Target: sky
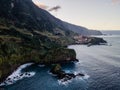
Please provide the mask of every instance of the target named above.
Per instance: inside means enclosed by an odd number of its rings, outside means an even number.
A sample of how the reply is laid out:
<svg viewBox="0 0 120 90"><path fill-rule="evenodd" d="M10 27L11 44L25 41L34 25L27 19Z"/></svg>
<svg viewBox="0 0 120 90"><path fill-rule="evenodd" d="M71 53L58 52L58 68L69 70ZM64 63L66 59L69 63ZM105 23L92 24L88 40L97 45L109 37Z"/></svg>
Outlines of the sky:
<svg viewBox="0 0 120 90"><path fill-rule="evenodd" d="M86 27L86 28L98 30L120 30L120 0L33 0L38 6L44 9L49 11L51 14L60 19L64 21L66 21L70 23ZM48 10L57 6L59 6L58 10L54 10L50 11Z"/></svg>

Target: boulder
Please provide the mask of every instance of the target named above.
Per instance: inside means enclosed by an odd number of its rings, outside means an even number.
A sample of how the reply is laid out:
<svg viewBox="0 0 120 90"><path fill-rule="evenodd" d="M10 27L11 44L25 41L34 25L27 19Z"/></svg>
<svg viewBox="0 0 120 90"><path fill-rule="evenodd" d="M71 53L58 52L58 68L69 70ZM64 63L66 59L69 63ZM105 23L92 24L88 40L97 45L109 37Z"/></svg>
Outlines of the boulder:
<svg viewBox="0 0 120 90"><path fill-rule="evenodd" d="M58 64L54 66L50 71L52 73L56 75L57 75L58 80L59 79L62 79L62 82L64 82L71 79L76 77L77 76L84 76L84 74L79 73L75 75L76 74L71 73L67 73L60 68L62 67Z"/></svg>

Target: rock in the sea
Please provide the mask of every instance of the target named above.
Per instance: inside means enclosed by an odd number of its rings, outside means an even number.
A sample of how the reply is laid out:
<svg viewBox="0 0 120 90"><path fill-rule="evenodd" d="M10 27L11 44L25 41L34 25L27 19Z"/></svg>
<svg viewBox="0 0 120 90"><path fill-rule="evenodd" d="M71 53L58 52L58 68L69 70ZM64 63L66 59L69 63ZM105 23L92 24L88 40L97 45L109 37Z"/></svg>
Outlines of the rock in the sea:
<svg viewBox="0 0 120 90"><path fill-rule="evenodd" d="M76 76L85 76L85 75L81 73L77 73L79 74L76 74Z"/></svg>
<svg viewBox="0 0 120 90"><path fill-rule="evenodd" d="M50 71L52 73L56 75L57 75L58 80L59 79L62 79L63 83L64 82L71 79L76 77L77 76L84 76L84 74L79 73L75 75L76 74L70 73L66 73L66 72L62 70L61 66L58 64L54 66Z"/></svg>
<svg viewBox="0 0 120 90"><path fill-rule="evenodd" d="M7 80L11 80L11 78L7 78Z"/></svg>
<svg viewBox="0 0 120 90"><path fill-rule="evenodd" d="M61 68L60 64L55 64L57 65L54 65L52 69L50 71L51 73L56 74L60 73L61 69Z"/></svg>
<svg viewBox="0 0 120 90"><path fill-rule="evenodd" d="M22 76L23 76L23 72L22 74L19 75Z"/></svg>

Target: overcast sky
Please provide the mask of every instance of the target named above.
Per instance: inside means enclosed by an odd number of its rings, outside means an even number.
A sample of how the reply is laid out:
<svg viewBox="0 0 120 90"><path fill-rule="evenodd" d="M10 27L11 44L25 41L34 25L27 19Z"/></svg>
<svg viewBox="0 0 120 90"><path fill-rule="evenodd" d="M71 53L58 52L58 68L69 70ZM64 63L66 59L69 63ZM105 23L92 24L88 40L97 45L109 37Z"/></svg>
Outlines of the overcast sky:
<svg viewBox="0 0 120 90"><path fill-rule="evenodd" d="M59 18L65 21L78 25L86 27L90 29L107 30L120 30L120 0L32 0L34 1L41 7L47 10L48 10L53 7L59 5L61 8L57 11L51 11L50 13Z"/></svg>

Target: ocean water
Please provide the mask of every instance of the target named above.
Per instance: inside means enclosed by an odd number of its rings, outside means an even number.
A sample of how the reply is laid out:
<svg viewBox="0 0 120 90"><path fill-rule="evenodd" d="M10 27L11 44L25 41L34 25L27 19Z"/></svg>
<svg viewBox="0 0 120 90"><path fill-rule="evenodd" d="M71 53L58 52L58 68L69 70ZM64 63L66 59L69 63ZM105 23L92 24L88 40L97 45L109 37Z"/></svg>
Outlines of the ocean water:
<svg viewBox="0 0 120 90"><path fill-rule="evenodd" d="M63 83L57 80L57 78L51 74L49 73L50 67L44 66L30 66L23 70L21 71L24 72L35 72L35 75L31 77L27 78L24 78L11 85L5 86L4 89L7 90L120 90L120 35L108 35L106 36L100 36L102 37L106 40L107 40L109 45L103 45L99 46L99 45L88 47L84 45L74 45L67 47L70 48L71 48L75 50L77 54L77 59L79 59L79 62L77 63L64 64L63 66L63 70L64 70L67 72L80 73L78 72L85 74L85 76L83 77L77 77L67 82Z"/></svg>
<svg viewBox="0 0 120 90"><path fill-rule="evenodd" d="M107 31L100 31L104 34L111 35L120 35L120 30L115 30L111 31L113 30L109 30Z"/></svg>

